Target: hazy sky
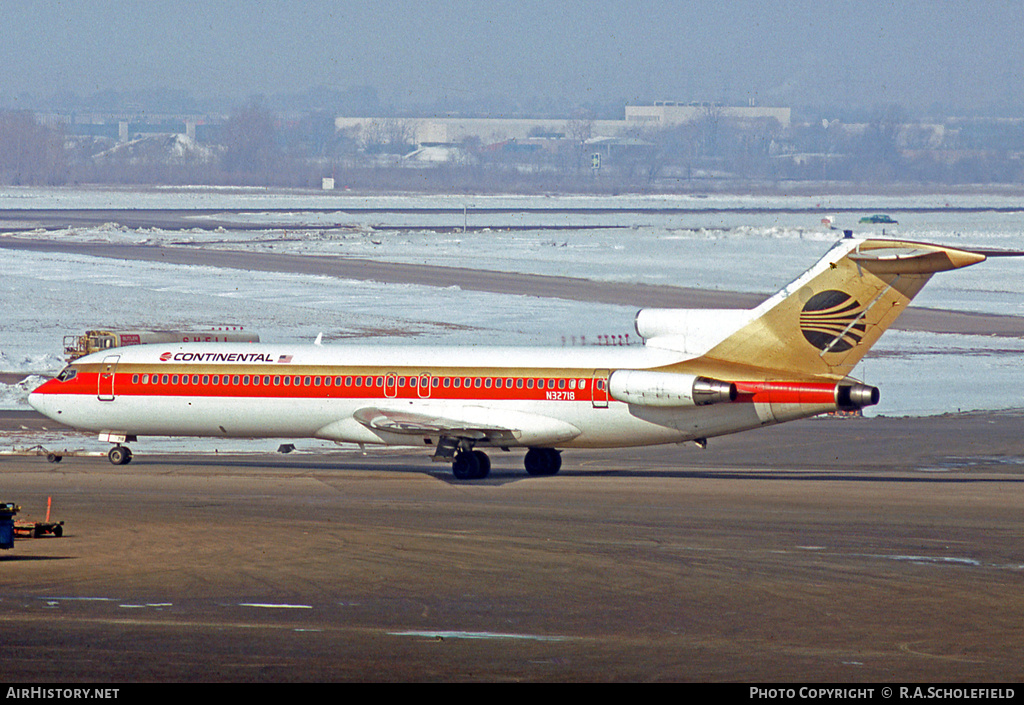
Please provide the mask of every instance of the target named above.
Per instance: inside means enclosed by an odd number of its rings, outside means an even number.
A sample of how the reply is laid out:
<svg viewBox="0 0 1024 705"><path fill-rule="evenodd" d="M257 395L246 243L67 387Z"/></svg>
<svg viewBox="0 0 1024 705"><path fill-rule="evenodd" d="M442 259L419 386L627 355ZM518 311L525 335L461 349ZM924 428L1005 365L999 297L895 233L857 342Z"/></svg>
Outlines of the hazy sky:
<svg viewBox="0 0 1024 705"><path fill-rule="evenodd" d="M757 101L761 104L816 105L896 103L922 110L935 103L956 107L1024 107L1024 4L1021 0L844 2L832 0L782 2L621 0L608 2L456 0L378 0L371 2L304 0L0 0L0 96L78 94L160 88L181 89L200 97L287 93L319 86L341 89L370 85L385 99L399 104L492 95L527 99L559 95L580 103L648 99Z"/></svg>

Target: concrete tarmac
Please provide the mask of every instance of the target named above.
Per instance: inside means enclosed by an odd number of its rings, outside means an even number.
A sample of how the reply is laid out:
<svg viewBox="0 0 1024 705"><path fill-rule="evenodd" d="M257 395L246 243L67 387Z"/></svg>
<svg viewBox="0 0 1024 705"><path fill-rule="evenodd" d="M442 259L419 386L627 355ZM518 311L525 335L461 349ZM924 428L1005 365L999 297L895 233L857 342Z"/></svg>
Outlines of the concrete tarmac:
<svg viewBox="0 0 1024 705"><path fill-rule="evenodd" d="M691 445L607 451L566 451L560 475L533 479L522 470L522 453L491 453L494 469L487 481L459 482L421 451L384 450L367 453L149 456L142 440L130 465L116 467L99 458L70 458L53 465L38 457L0 457L3 499L23 505L22 518L41 519L50 495L55 519L66 521L63 538L24 539L0 556L0 631L5 648L0 673L5 682L260 681L630 681L993 682L1018 680L1024 659L1021 518L1024 501L1024 415L1005 413L910 419L815 419L713 440L704 452ZM50 423L25 412L0 418L0 429L42 429Z"/></svg>

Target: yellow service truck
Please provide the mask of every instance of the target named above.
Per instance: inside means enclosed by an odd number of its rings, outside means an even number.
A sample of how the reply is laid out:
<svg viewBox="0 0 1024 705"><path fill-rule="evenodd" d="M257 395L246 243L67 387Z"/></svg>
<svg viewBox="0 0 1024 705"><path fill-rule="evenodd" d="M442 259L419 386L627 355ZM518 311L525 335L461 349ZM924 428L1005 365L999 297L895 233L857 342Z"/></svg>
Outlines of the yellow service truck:
<svg viewBox="0 0 1024 705"><path fill-rule="evenodd" d="M259 335L245 330L240 326L220 326L208 329L182 330L125 330L121 331L89 330L83 335L69 335L64 337L64 348L68 363L84 355L117 347L153 343L197 342L259 342Z"/></svg>

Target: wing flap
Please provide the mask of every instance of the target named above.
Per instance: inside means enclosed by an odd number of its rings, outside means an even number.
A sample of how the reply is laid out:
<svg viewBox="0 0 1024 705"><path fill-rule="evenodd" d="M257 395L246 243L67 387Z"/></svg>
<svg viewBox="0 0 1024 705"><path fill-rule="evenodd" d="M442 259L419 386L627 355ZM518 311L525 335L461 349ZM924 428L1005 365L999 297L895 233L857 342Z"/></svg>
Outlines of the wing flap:
<svg viewBox="0 0 1024 705"><path fill-rule="evenodd" d="M578 436L581 432L573 425L555 418L522 412L475 406L461 406L453 408L437 408L433 406L422 405L412 409L399 409L376 407L364 407L353 413L353 418L365 427L374 431L405 435L458 438L498 445L542 445L563 442Z"/></svg>

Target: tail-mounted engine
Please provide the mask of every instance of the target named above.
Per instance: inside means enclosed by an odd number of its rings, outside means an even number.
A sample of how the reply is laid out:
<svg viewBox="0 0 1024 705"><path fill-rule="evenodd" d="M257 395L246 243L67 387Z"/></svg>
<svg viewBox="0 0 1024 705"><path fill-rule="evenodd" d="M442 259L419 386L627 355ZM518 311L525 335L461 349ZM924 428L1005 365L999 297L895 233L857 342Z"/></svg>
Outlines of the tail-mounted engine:
<svg viewBox="0 0 1024 705"><path fill-rule="evenodd" d="M739 401L746 403L764 404L780 411L786 406L804 416L811 407L816 407L811 413L821 413L833 410L854 411L877 404L880 398L879 390L875 387L852 381L839 383L829 382L739 381L734 383L691 374L638 370L616 370L610 376L608 386L610 396L618 401L641 406L668 407L692 407Z"/></svg>
<svg viewBox="0 0 1024 705"><path fill-rule="evenodd" d="M880 398L879 388L859 383L837 385L835 392L836 405L842 411L856 411L868 406L878 405Z"/></svg>
<svg viewBox="0 0 1024 705"><path fill-rule="evenodd" d="M700 406L733 401L737 398L738 392L735 384L706 377L686 374L636 370L616 370L609 378L609 393L612 398L622 402L645 406L675 407L686 406Z"/></svg>

